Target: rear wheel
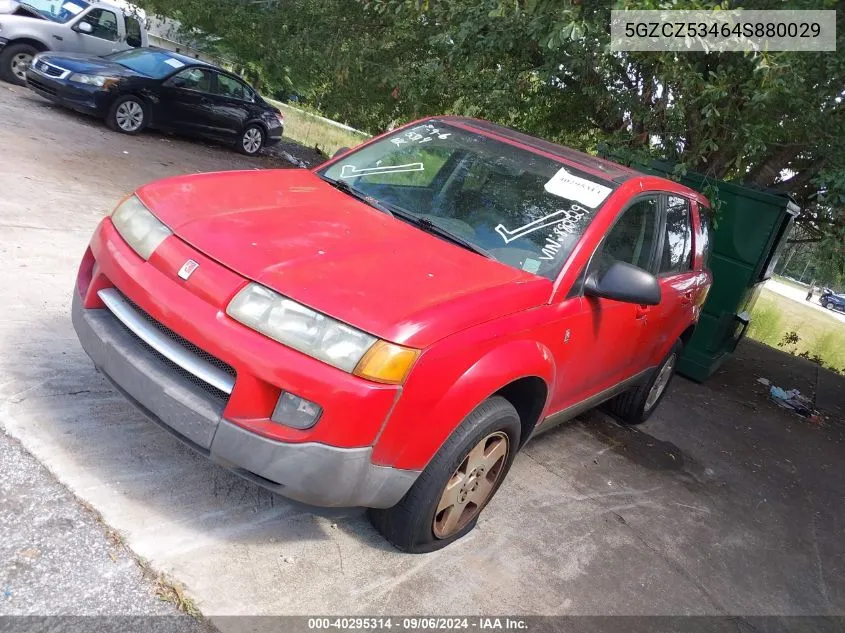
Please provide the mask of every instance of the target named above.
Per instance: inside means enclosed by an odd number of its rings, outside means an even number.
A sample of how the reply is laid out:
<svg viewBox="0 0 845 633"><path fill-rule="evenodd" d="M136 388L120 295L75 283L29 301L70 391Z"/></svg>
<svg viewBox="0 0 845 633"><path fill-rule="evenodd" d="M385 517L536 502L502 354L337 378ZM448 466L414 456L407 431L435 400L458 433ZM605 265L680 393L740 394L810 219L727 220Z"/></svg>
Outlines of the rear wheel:
<svg viewBox="0 0 845 633"><path fill-rule="evenodd" d="M238 147L239 151L247 155L252 156L257 155L263 146L265 141L264 130L258 125L254 124L247 127L242 133L238 142Z"/></svg>
<svg viewBox="0 0 845 633"><path fill-rule="evenodd" d="M7 82L19 85L26 85L26 71L31 64L33 58L39 51L32 46L27 44L13 44L5 47L0 55L0 78Z"/></svg>
<svg viewBox="0 0 845 633"><path fill-rule="evenodd" d="M147 126L148 120L147 108L143 102L137 97L133 95L129 95L117 98L110 108L106 118L107 125L112 129L119 132L132 135L140 133Z"/></svg>
<svg viewBox="0 0 845 633"><path fill-rule="evenodd" d="M642 385L632 388L609 401L606 408L623 423L633 425L645 422L654 411L667 392L675 371L678 359L682 350L682 346L678 340L660 364L652 373L648 381Z"/></svg>
<svg viewBox="0 0 845 633"><path fill-rule="evenodd" d="M370 520L383 536L400 550L412 553L420 553L438 550L469 533L474 527L481 512L500 486L512 464L519 441L521 429L519 417L513 406L505 398L494 396L483 402L468 416L443 445L408 492L396 506L385 510L369 509Z"/></svg>

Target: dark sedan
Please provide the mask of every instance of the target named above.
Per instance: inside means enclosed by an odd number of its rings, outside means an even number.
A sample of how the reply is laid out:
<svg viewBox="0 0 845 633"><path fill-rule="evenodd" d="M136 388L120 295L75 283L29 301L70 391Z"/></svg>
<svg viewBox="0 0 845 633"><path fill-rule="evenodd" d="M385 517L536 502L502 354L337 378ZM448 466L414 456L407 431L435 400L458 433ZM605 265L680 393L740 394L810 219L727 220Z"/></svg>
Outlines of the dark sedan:
<svg viewBox="0 0 845 633"><path fill-rule="evenodd" d="M824 295L820 298L820 304L827 309L845 312L845 295L835 294L830 294Z"/></svg>
<svg viewBox="0 0 845 633"><path fill-rule="evenodd" d="M238 150L248 155L256 155L263 147L278 143L282 136L284 121L280 111L266 102L244 81L216 66L162 49L145 48L125 51L104 57L63 53L42 53L35 56L27 72L27 85L40 95L64 106L103 118L110 128L126 134L138 134L149 125L178 132L214 138L235 144Z"/></svg>

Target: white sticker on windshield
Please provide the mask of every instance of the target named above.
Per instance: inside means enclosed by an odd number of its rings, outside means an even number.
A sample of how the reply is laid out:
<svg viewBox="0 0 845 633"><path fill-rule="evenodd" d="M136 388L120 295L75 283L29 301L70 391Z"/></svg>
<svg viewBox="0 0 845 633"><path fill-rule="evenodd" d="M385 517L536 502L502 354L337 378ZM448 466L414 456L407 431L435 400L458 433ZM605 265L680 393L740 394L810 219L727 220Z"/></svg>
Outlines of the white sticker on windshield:
<svg viewBox="0 0 845 633"><path fill-rule="evenodd" d="M180 68L184 66L185 64L181 61L177 59L173 58L169 58L165 60L165 64L166 63L174 68Z"/></svg>
<svg viewBox="0 0 845 633"><path fill-rule="evenodd" d="M384 166L379 166L368 168L358 168L350 164L342 165L340 178L351 178L370 175L411 172L421 172L425 169L423 163L419 162L404 165Z"/></svg>
<svg viewBox="0 0 845 633"><path fill-rule="evenodd" d="M62 6L63 9L74 15L79 14L84 8L72 2L65 2Z"/></svg>
<svg viewBox="0 0 845 633"><path fill-rule="evenodd" d="M526 258L522 266L522 269L530 273L535 273L539 270L541 263L540 261L532 258Z"/></svg>
<svg viewBox="0 0 845 633"><path fill-rule="evenodd" d="M592 208L598 207L611 192L611 188L580 177L568 172L565 168L561 168L544 186L545 190L551 194L586 205Z"/></svg>

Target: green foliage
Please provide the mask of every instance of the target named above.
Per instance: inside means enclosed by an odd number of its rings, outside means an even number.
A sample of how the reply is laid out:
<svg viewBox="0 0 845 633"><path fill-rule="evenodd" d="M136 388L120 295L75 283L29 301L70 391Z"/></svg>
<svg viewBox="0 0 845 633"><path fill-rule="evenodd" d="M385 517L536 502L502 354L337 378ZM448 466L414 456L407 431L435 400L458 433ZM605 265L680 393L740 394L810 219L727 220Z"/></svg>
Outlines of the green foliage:
<svg viewBox="0 0 845 633"><path fill-rule="evenodd" d="M633 160L664 159L678 163L678 174L688 169L762 188L774 187L797 196L803 208L800 239L818 240L845 227L845 111L840 99L845 88L845 11L838 11L838 44L836 53L610 53L609 24L611 9L726 8L783 9L783 0L727 1L691 0L448 0L141 0L146 9L174 16L187 27L217 36L216 45L241 64L250 79L279 96L294 93L325 115L374 134L395 123L434 114L451 113L485 118L590 152L609 146L615 155ZM832 0L791 0L789 8L837 8L843 3Z"/></svg>

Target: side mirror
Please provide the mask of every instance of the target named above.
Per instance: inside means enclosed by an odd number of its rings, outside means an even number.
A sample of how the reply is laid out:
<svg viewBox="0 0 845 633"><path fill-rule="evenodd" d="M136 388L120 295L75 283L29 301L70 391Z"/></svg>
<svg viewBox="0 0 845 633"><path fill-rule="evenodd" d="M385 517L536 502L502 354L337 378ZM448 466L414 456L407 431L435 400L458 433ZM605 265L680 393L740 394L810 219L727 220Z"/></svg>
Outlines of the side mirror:
<svg viewBox="0 0 845 633"><path fill-rule="evenodd" d="M85 21L81 21L76 27L76 31L77 30L82 33L89 34L93 33L93 26L89 23Z"/></svg>
<svg viewBox="0 0 845 633"><path fill-rule="evenodd" d="M336 158L350 151L350 147L341 147L334 153L332 158Z"/></svg>
<svg viewBox="0 0 845 633"><path fill-rule="evenodd" d="M599 280L596 274L590 275L585 282L584 289L585 295L605 298L618 301L643 305L658 305L661 300L661 292L659 284L655 276L637 267L627 263L616 261Z"/></svg>

